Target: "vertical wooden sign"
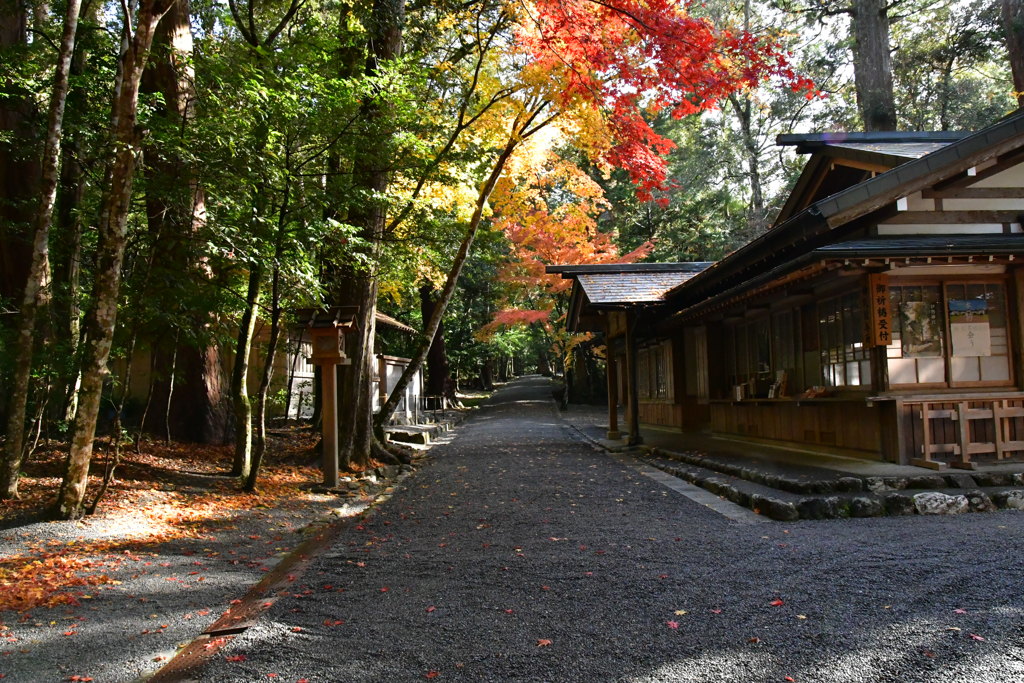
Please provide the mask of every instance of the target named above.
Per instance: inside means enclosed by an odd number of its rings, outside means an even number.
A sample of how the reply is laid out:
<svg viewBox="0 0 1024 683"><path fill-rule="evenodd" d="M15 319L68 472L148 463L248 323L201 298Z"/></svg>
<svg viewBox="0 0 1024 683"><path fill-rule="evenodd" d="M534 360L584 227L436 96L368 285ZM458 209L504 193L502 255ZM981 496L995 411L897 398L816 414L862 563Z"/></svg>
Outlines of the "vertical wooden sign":
<svg viewBox="0 0 1024 683"><path fill-rule="evenodd" d="M869 343L873 346L886 346L892 341L892 325L891 310L888 289L888 275L879 273L868 274L868 288L869 318L871 327Z"/></svg>

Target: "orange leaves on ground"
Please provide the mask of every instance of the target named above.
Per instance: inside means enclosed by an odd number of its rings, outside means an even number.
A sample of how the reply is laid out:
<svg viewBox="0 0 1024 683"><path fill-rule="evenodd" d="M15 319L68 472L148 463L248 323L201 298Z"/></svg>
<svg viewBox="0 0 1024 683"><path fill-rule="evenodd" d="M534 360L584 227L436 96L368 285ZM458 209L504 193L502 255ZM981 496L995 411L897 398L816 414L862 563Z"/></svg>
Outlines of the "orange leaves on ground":
<svg viewBox="0 0 1024 683"><path fill-rule="evenodd" d="M783 600L781 599L775 599L769 603L770 606L774 606L776 607L781 606L785 604Z"/></svg>
<svg viewBox="0 0 1024 683"><path fill-rule="evenodd" d="M285 507L306 494L300 486L320 479L316 468L273 465L266 468L257 494L241 494L234 481L225 480L212 483L207 490L195 491L195 481L188 480L189 490L178 490L174 482L177 471L209 473L224 472L230 466L231 452L229 448L171 445L147 443L143 454L128 453L98 515L119 532L117 540L60 542L51 541L33 546L20 554L0 560L0 612L7 610L22 612L35 608L77 603L92 588L119 585L111 576L128 561L140 561L139 552L159 550L159 544L173 539L208 537L234 513L246 513L257 508ZM59 481L49 475L58 472L64 457L56 451L47 451L32 459L22 480L25 496L18 504L41 509ZM288 445L300 453L307 445L298 437ZM204 577L194 570L188 573L189 580L204 581ZM145 561L145 565L171 566L170 562ZM5 503L1 508L5 512L22 509ZM187 579L167 578L187 585ZM47 489L45 485L52 480L54 485Z"/></svg>
<svg viewBox="0 0 1024 683"><path fill-rule="evenodd" d="M51 607L64 604L76 605L83 596L86 588L117 583L106 572L118 567L122 560L116 556L97 559L88 556L94 553L101 555L109 543L80 544L54 551L44 547L28 554L5 559L0 564L0 611L9 610L22 612L38 607Z"/></svg>
<svg viewBox="0 0 1024 683"><path fill-rule="evenodd" d="M429 670L424 676L425 678L430 679L434 679L440 676L440 672L439 672L435 670Z"/></svg>
<svg viewBox="0 0 1024 683"><path fill-rule="evenodd" d="M552 645L553 641L549 639L538 639L536 643L537 647L547 647Z"/></svg>
<svg viewBox="0 0 1024 683"><path fill-rule="evenodd" d="M235 663L239 662L243 662L247 660L247 657L244 655L230 655L225 657L225 661Z"/></svg>

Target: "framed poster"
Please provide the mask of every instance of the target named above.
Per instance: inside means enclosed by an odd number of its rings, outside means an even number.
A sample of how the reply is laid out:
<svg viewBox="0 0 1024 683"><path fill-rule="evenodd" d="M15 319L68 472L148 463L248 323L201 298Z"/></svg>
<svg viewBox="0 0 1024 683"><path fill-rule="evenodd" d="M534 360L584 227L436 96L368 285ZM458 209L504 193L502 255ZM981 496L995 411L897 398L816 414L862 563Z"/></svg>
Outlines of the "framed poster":
<svg viewBox="0 0 1024 683"><path fill-rule="evenodd" d="M950 299L948 302L952 351L953 356L968 357L980 357L991 356L991 336L987 305L987 301L980 299Z"/></svg>
<svg viewBox="0 0 1024 683"><path fill-rule="evenodd" d="M942 355L942 333L940 327L935 304L924 301L906 301L901 304L900 310L902 326L902 349L904 357L934 357Z"/></svg>

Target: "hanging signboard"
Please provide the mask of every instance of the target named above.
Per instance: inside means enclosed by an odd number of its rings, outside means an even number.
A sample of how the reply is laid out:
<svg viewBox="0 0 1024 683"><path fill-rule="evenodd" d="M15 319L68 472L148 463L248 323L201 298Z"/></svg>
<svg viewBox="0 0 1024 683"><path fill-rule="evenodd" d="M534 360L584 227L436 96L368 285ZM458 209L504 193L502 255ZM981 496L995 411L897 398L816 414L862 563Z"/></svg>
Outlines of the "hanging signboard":
<svg viewBox="0 0 1024 683"><path fill-rule="evenodd" d="M868 275L868 285L869 319L871 324L870 337L869 341L872 346L886 346L892 341L892 327L891 310L888 291L888 278L886 274L875 273Z"/></svg>

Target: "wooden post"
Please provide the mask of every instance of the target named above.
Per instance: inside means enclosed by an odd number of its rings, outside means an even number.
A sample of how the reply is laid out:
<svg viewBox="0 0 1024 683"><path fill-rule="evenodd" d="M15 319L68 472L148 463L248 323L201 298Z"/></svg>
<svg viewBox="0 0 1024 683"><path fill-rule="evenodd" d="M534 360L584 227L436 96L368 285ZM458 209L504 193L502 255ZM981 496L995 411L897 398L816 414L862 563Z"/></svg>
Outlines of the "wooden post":
<svg viewBox="0 0 1024 683"><path fill-rule="evenodd" d="M608 425L607 438L611 440L616 440L622 438L618 428L618 413L617 409L618 399L617 372L617 364L610 343L607 346L607 382L608 404Z"/></svg>
<svg viewBox="0 0 1024 683"><path fill-rule="evenodd" d="M337 374L337 365L330 363L321 364L322 389L322 443L324 486L330 488L337 487L338 481L337 394L336 378Z"/></svg>
<svg viewBox="0 0 1024 683"><path fill-rule="evenodd" d="M638 445L643 443L639 428L639 419L637 387L636 348L634 330L636 322L636 313L628 310L626 318L626 367L628 402L628 424L629 434L628 441L629 445Z"/></svg>
<svg viewBox="0 0 1024 683"><path fill-rule="evenodd" d="M387 361L383 355L378 355L377 359L378 361L377 371L378 375L378 387L379 405L382 407L388 398L389 390L387 383L388 378L387 373Z"/></svg>

